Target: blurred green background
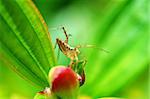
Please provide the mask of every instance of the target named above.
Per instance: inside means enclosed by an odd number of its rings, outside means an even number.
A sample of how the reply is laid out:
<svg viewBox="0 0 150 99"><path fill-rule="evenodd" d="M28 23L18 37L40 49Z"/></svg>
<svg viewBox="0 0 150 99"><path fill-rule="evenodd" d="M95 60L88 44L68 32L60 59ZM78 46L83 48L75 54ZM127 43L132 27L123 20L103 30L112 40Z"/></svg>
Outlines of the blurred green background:
<svg viewBox="0 0 150 99"><path fill-rule="evenodd" d="M95 0L91 1L87 0L32 0L35 4L44 18L47 23L52 39L54 45L56 37L63 39L65 39L65 37L62 30L58 29L58 27L63 26L66 28L68 34L72 35L69 40L69 44L73 46L79 45L83 45L92 44L105 49L111 53L107 53L93 48L81 48L81 52L80 59L86 58L88 60L87 64L85 68L86 77L86 81L84 85L80 89L79 96L83 96L94 99L100 97L106 97L104 96L113 97L123 97L131 99L148 99L148 79L149 71L148 50L150 47L148 47L148 22L149 24L148 15L148 0ZM0 98L2 97L10 99L25 99L28 97L32 97L40 90L21 78L7 67L5 67L0 61ZM69 60L60 52L60 57L57 64L61 64L65 65L69 64ZM57 56L57 49L55 49L56 54Z"/></svg>

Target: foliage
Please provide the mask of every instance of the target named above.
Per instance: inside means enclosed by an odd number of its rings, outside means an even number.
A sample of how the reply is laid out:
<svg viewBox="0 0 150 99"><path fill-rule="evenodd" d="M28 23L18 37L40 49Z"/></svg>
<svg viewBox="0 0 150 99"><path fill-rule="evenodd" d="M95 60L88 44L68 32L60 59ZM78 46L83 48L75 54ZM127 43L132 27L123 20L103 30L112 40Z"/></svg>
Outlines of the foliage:
<svg viewBox="0 0 150 99"><path fill-rule="evenodd" d="M110 53L106 53L95 49L82 48L80 60L84 58L82 55L86 55L88 61L85 67L86 79L85 85L80 88L80 97L91 97L96 98L106 96L113 96L133 98L140 99L148 98L147 86L148 84L148 56L147 52L148 38L148 15L147 11L148 7L148 0L95 0L94 2L83 0L78 0L74 1L64 0L61 1L57 0L35 0L34 4L28 0L0 0L0 28L1 46L0 53L1 63L0 61L2 76L6 78L2 80L0 87L0 97L7 95L11 97L14 93L19 93L23 96L32 96L39 90L44 87L48 85L47 79L46 77L50 68L56 65L53 47L52 48L52 43L55 43L56 36L63 39L64 35L58 30L54 31L50 28L57 27L64 24L67 29L67 32L73 36L69 40L70 45L74 46L79 44L84 45L89 44L93 44L99 47L109 50ZM27 80L40 87L40 88L35 87L30 89L30 85L26 85L26 83L21 80L14 75L13 74L13 79L10 79L11 72L7 70L5 66L11 67L20 75ZM58 64L62 64L66 65L69 64L69 60L61 54ZM48 25L52 38L48 38L48 31L46 26L44 20L45 20ZM44 19L43 20L41 16L34 5L35 4L40 11ZM24 88L25 92L21 92L16 87ZM9 80L14 81L13 85L9 85ZM16 84L18 79L22 84ZM12 86L9 88L1 86L7 86L7 85ZM71 43L74 41L75 44ZM13 80L17 79L16 81Z"/></svg>
<svg viewBox="0 0 150 99"><path fill-rule="evenodd" d="M0 25L1 39L1 59L4 64L9 66L21 76L25 79L28 80L34 84L39 86L43 88L47 86L48 86L47 76L50 68L51 67L55 65L55 60L53 50L48 32L47 28L42 18L32 2L24 0L20 1L16 0L16 1L7 0L4 0L0 1L0 12L1 16L0 17L1 21Z"/></svg>

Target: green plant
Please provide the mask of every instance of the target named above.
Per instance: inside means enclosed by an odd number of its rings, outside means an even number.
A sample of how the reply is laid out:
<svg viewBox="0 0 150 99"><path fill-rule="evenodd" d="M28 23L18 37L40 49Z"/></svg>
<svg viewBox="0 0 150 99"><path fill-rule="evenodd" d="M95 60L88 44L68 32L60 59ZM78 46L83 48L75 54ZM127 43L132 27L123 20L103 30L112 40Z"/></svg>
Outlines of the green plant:
<svg viewBox="0 0 150 99"><path fill-rule="evenodd" d="M148 78L143 74L145 73L147 76L148 60L147 51L148 33L148 29L147 0L127 0L123 1L117 0L116 1L112 0L110 2L106 1L101 1L97 0L93 3L84 1L79 1L69 2L72 7L68 6L65 11L59 9L64 6L60 1L60 5L57 1L50 1L46 2L41 0L37 1L35 0L34 2L42 14L41 16L39 12L33 3L29 0L0 0L0 48L0 59L1 71L6 67L3 66L11 67L17 73L22 77L30 82L37 87L32 88L31 92L35 91L34 93L42 90L49 85L47 78L48 73L51 68L59 63L68 64L68 60L63 57L60 62L56 62L52 42L55 34L51 33L52 38L49 36L48 29L42 17L42 15L44 17L50 28L51 23L54 19L57 24L73 24L74 20L79 23L73 27L78 27L76 31L71 32L74 36L76 44L83 43L93 43L98 46L106 48L111 52L108 54L94 50L82 49L82 53L86 55L88 59L87 65L85 67L86 78L86 82L84 86L80 88L79 96L86 95L84 96L96 98L106 96L130 96L127 91L135 91L131 84L136 82L140 75L144 75L144 80ZM135 89L139 90L143 90L147 84L140 85L146 82L140 82L135 84ZM11 91L8 93L12 93L11 88L6 89L1 86L4 90L0 90L1 94L6 91ZM52 11L46 10L46 7L49 7L49 9L53 9L55 5L58 5L58 8L56 8ZM146 92L144 90L141 96L145 96L144 98L148 97ZM2 71L3 76L1 78L5 78L5 71ZM6 87L9 82L8 80L5 85L3 82ZM79 38L75 37L79 34ZM74 16L79 16L75 19ZM127 87L128 83L131 86ZM54 18L56 14L58 17ZM12 85L16 88L15 84ZM79 6L80 3L83 6ZM26 87L23 87L25 91ZM125 92L127 94L122 94ZM136 86L142 85L139 87ZM131 88L130 90L127 89Z"/></svg>

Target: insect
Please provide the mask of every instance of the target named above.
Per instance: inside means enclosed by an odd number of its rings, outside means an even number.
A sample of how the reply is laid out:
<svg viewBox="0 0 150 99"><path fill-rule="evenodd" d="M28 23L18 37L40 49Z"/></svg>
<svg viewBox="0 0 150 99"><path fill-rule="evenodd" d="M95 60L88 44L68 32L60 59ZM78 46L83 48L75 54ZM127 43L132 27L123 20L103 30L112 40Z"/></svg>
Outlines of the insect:
<svg viewBox="0 0 150 99"><path fill-rule="evenodd" d="M71 47L68 43L69 36L66 32L65 28L63 26L62 28L66 37L66 40L65 41L61 40L58 38L56 38L56 43L58 44L59 48L63 54L67 56L67 57L71 59L70 65L71 64L72 64L74 60L78 61L78 55L80 52L78 48L79 47Z"/></svg>
<svg viewBox="0 0 150 99"><path fill-rule="evenodd" d="M68 44L68 40L70 35L67 34L65 29L66 28L62 27L63 30L66 38L64 41L58 38L56 38L56 43L58 44L59 48L63 54L67 56L67 57L71 59L70 65L70 67L74 60L75 61L77 62L78 61L78 57L79 53L80 53L79 48L86 48L84 47L89 48L95 48L101 50L102 50L108 53L109 52L101 48L97 47L94 45L85 45L83 46L79 45L75 47L73 47Z"/></svg>

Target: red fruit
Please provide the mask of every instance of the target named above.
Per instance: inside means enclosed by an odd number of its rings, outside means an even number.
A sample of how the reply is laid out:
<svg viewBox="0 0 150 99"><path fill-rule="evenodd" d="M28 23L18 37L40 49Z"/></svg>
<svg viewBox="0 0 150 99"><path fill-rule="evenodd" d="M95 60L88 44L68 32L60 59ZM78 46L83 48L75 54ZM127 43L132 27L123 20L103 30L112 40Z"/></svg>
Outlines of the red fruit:
<svg viewBox="0 0 150 99"><path fill-rule="evenodd" d="M77 90L79 87L79 83L77 74L69 67L61 66L56 66L58 67L54 67L50 70L49 74L49 78L51 87L52 94L53 93L60 97L69 97L74 95L75 93L76 95Z"/></svg>

